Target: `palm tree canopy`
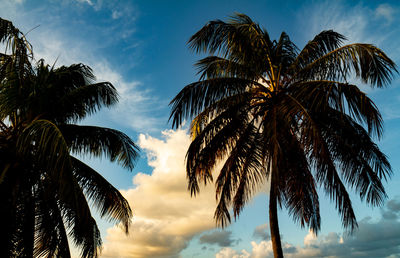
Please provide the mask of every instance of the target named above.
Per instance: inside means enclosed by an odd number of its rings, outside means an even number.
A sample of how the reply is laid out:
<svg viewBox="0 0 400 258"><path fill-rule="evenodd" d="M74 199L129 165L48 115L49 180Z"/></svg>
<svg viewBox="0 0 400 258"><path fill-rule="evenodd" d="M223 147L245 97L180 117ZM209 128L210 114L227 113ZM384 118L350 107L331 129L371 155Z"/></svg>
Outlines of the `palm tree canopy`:
<svg viewBox="0 0 400 258"><path fill-rule="evenodd" d="M7 224L0 235L1 255L5 257L14 256L53 256L70 257L68 235L81 250L82 257L97 257L101 243L100 233L94 220L87 199L97 208L101 216L113 221L121 222L127 233L132 215L131 208L121 193L96 171L72 155L90 155L96 157L104 156L132 171L138 156L138 147L127 135L114 129L74 124L103 107L110 107L118 102L118 93L110 82L97 82L90 67L82 64L75 64L56 68L45 64L44 59L33 64L32 47L21 32L9 21L0 19L0 42L5 44L5 51L0 56L0 154L0 201L3 211L0 216Z"/></svg>
<svg viewBox="0 0 400 258"><path fill-rule="evenodd" d="M195 196L199 191L199 182L207 183L213 180L212 170L222 161L222 167L215 180L217 200L218 204L215 213L215 218L220 225L224 226L231 221L230 206L236 218L258 187L269 178L280 207L284 206L294 220L316 232L320 229L319 200L316 186L321 186L333 201L341 217L344 227L353 230L357 224L347 187L359 193L361 199L374 206L381 205L386 195L381 181L391 175L391 167L386 157L373 141L371 137L382 137L383 121L378 109L371 99L352 82L352 75L373 87L383 87L391 81L396 70L395 64L384 52L373 45L359 43L344 45L345 36L331 30L321 32L300 50L283 31L278 40L271 40L268 32L244 14L235 14L229 21L212 20L190 38L188 45L194 52L210 54L196 63L200 79L184 87L170 103L172 107L170 119L174 127L178 127L187 119L191 119L191 134L193 139L187 153L187 166L188 188Z"/></svg>

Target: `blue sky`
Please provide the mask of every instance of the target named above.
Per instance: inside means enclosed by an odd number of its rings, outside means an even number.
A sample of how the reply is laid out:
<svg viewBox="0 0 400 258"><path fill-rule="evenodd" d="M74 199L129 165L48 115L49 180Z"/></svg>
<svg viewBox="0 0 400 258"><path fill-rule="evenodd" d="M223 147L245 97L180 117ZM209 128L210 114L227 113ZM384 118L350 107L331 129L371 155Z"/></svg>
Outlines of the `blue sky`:
<svg viewBox="0 0 400 258"><path fill-rule="evenodd" d="M99 80L111 81L119 90L121 97L120 103L112 109L102 111L82 123L111 127L124 131L142 147L141 158L133 172L128 172L105 160L84 159L124 193L134 209L135 215L130 234L127 238L119 228L105 221L99 221L104 243L102 257L271 257L271 248L267 233L267 196L262 189L244 211L238 220L223 231L216 229L212 218L215 201L212 187L203 188L199 198L191 199L186 191L183 159L189 139L185 130L170 131L168 102L186 85L197 79L193 64L201 57L189 51L186 45L187 40L209 20L226 18L235 12L245 13L265 27L274 39L284 30L300 48L317 33L326 29L333 29L345 35L352 42L373 43L386 52L396 63L400 64L400 30L399 23L400 4L396 1L237 1L165 1L47 0L42 1L28 0L0 0L0 17L10 20L24 32L28 32L28 39L33 45L36 59L44 58L49 64L64 65L81 62L91 66ZM371 89L364 85L359 84L371 97L382 112L385 122L385 134L379 145L388 156L393 167L394 177L385 184L389 198L385 207L373 209L360 202L358 196L352 195L360 228L352 237L344 234L334 205L321 193L322 230L317 238L291 221L284 209L280 213L280 226L284 248L289 257L400 257L400 174L399 148L400 142L400 83L397 75L392 84L384 89Z"/></svg>

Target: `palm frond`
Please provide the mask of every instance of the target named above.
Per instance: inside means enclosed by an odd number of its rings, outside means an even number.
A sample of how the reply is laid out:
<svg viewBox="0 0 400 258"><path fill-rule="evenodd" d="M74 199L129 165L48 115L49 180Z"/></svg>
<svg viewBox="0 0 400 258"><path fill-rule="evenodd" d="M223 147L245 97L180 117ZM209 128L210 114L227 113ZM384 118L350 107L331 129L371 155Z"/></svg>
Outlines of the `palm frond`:
<svg viewBox="0 0 400 258"><path fill-rule="evenodd" d="M63 257L70 257L70 253L68 241L64 226L63 218L58 206L55 196L53 195L53 191L48 191L49 189L48 181L42 181L38 189L38 194L36 198L35 234L35 242L34 257L52 257L56 256Z"/></svg>
<svg viewBox="0 0 400 258"><path fill-rule="evenodd" d="M308 109L317 111L326 110L332 108L343 113L347 113L361 123L365 123L367 126L369 134L375 135L379 138L382 136L383 126L382 116L376 106L370 98L355 85L335 81L319 80L317 81L311 81L295 83L289 87L291 94L294 97Z"/></svg>
<svg viewBox="0 0 400 258"><path fill-rule="evenodd" d="M60 179L62 173L70 168L70 163L69 148L61 131L55 124L48 120L36 120L25 127L17 142L17 151L22 154L20 155L27 156L34 154L33 156L37 163L47 170L55 178Z"/></svg>
<svg viewBox="0 0 400 258"><path fill-rule="evenodd" d="M200 74L200 80L216 78L222 78L226 77L231 78L236 77L253 80L257 81L257 77L260 75L254 69L254 67L249 67L244 64L237 63L237 62L220 57L216 56L209 56L198 61L195 65L198 69L198 74Z"/></svg>
<svg viewBox="0 0 400 258"><path fill-rule="evenodd" d="M126 233L128 233L129 226L131 221L132 213L131 209L127 201L116 188L115 188L96 171L76 158L72 158L72 165L74 169L74 175L82 189L84 190L89 199L93 200L95 207L99 210L102 217L107 217L111 220L115 220L123 223Z"/></svg>
<svg viewBox="0 0 400 258"><path fill-rule="evenodd" d="M242 194L241 198L237 197L236 202L237 206L234 207L234 211L235 217L239 214L243 206L242 205L248 200L251 195L251 190L245 186L250 182L252 176L247 173L251 173L249 165L250 160L257 162L251 165L261 168L257 165L261 161L254 159L255 153L251 153L250 150L254 150L254 135L255 131L253 127L249 127L244 130L238 129L238 138L234 144L232 144L232 150L226 154L227 158L215 182L216 188L216 196L219 201L214 216L218 225L225 227L231 220L228 209L232 204L232 200L236 194ZM239 182L242 180L250 180L247 182ZM256 176L256 181L261 179ZM236 193L239 189L240 193Z"/></svg>
<svg viewBox="0 0 400 258"><path fill-rule="evenodd" d="M246 112L240 112L241 105L237 105L230 108L220 114L209 123L207 125L204 129L200 129L188 149L186 157L187 163L187 175L189 182L188 189L190 189L192 195L194 195L199 191L198 184L198 180L205 182L212 179L211 171L220 159L221 161L227 153L229 153L236 142L240 133L240 129L245 126L245 122L248 118Z"/></svg>
<svg viewBox="0 0 400 258"><path fill-rule="evenodd" d="M75 244L81 250L81 257L97 257L100 247L102 243L101 239L100 232L94 219L91 214L91 212L82 189L79 184L72 171L68 171L68 173L62 173L64 183L61 185L52 181L51 184L55 185L53 189L55 189L59 201L58 204L63 216L64 221L69 231L69 235L73 240Z"/></svg>
<svg viewBox="0 0 400 258"><path fill-rule="evenodd" d="M40 114L49 119L54 120L59 123L76 122L97 111L104 106L108 107L118 102L118 93L112 84L108 82L93 83L95 79L90 67L80 64L76 64L66 67L65 66L55 69L49 65L45 65L43 59L37 63L36 72L32 79L32 92L27 99L25 104L26 108L39 115Z"/></svg>
<svg viewBox="0 0 400 258"><path fill-rule="evenodd" d="M229 56L231 59L240 63L245 63L250 60L259 60L268 54L268 49L272 43L269 39L268 33L255 23L247 16L242 14L236 14L230 21L226 22L219 20L211 21L195 34L190 39L188 43L190 48L197 52L208 52L211 54L217 53L224 57ZM265 67L265 64L261 64L258 62L251 62L255 65L254 69L258 71L260 67ZM255 53L254 48L259 51Z"/></svg>
<svg viewBox="0 0 400 258"><path fill-rule="evenodd" d="M18 75L19 79L26 75L27 72L31 71L31 64L30 62L33 58L32 45L26 40L25 35L16 28L10 21L0 18L0 43L5 44L4 54L10 55L12 61L11 64L14 70Z"/></svg>
<svg viewBox="0 0 400 258"><path fill-rule="evenodd" d="M280 155L278 159L279 165L279 170L277 186L282 197L283 201L293 220L299 222L302 227L308 226L314 232L318 232L320 228L319 198L316 189L316 183L311 172L311 168L307 159L308 154L304 147L303 143L299 140L296 134L291 133L291 123L288 124L286 120L280 120L278 133L280 148Z"/></svg>
<svg viewBox="0 0 400 258"><path fill-rule="evenodd" d="M341 46L341 45L346 38L342 35L332 30L325 30L316 35L313 40L309 41L301 51L298 55L296 59L291 66L292 71L297 71L303 68L307 65Z"/></svg>
<svg viewBox="0 0 400 258"><path fill-rule="evenodd" d="M268 177L269 171L265 169L264 158L264 153L262 153L259 142L260 137L256 127L250 125L247 131L248 135L242 135L243 140L236 145L236 150L242 153L236 153L242 156L241 172L233 199L233 212L236 220L244 207L253 195L266 180ZM222 192L221 192L221 199L223 194Z"/></svg>
<svg viewBox="0 0 400 258"><path fill-rule="evenodd" d="M64 116L64 121L77 121L86 117L94 113L104 106L109 107L117 103L118 101L118 94L116 90L112 84L108 82L100 82L102 83L91 84L82 86L71 91L64 95L60 100L57 106L62 109L63 113L59 114L54 114L56 118Z"/></svg>
<svg viewBox="0 0 400 258"><path fill-rule="evenodd" d="M395 63L380 49L370 44L363 44L357 43L355 44L346 45L332 51L308 64L295 75L294 78L307 79L314 79L319 80L323 79L328 80L342 80L347 81L352 73L353 74L364 82L372 86L382 87L385 85L389 84L393 77L393 73L397 71Z"/></svg>
<svg viewBox="0 0 400 258"><path fill-rule="evenodd" d="M382 205L386 195L381 179L387 179L392 173L391 167L386 157L372 141L363 127L353 122L350 117L332 112L330 112L328 117L320 119L329 119L326 124L330 126L324 127L324 133L332 152L340 163L342 173L344 178L348 184L356 189L360 194L361 199L366 198L366 202L375 206Z"/></svg>
<svg viewBox="0 0 400 258"><path fill-rule="evenodd" d="M214 79L200 81L187 85L170 103L172 106L171 114L169 119L172 119L173 127L178 127L187 118L195 117L207 107L224 98L243 93L252 85L260 84L251 80L236 78L216 78Z"/></svg>
<svg viewBox="0 0 400 258"><path fill-rule="evenodd" d="M132 170L138 157L138 151L139 149L133 141L125 134L117 130L101 127L67 124L59 126L64 136L68 146L73 153L80 154L90 154L96 157L100 157L104 154L109 160L117 162L124 167Z"/></svg>

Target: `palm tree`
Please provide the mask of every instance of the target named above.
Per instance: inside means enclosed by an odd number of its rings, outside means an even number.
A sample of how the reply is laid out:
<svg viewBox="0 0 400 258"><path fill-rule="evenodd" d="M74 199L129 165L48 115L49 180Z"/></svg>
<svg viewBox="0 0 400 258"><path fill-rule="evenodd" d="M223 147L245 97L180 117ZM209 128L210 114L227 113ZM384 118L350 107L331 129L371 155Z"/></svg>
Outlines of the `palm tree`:
<svg viewBox="0 0 400 258"><path fill-rule="evenodd" d="M381 205L386 195L381 181L391 175L391 167L386 157L372 140L373 135L379 138L382 134L382 118L377 108L370 98L348 79L354 76L373 87L382 87L390 82L396 69L394 62L386 56L384 52L370 44L357 44L341 45L345 37L333 31L322 31L300 51L284 31L278 40L271 40L267 31L243 14L237 14L227 21L212 20L189 39L189 46L193 51L211 54L196 63L200 76L200 80L184 87L171 102L173 127L179 127L187 118L193 118L190 129L193 138L187 153L187 168L188 188L193 196L199 192L199 181L205 184L213 180L212 171L218 163L223 163L215 182L218 205L214 216L218 224L223 227L231 222L230 208L232 207L235 220L257 188L269 179L270 184L269 211L271 238L275 257L283 257L278 226L277 207L284 206L295 221L317 233L320 228L319 200L317 190L319 184L334 203L341 217L344 228L352 230L358 226L346 186L359 193L361 199L372 205Z"/></svg>
<svg viewBox="0 0 400 258"><path fill-rule="evenodd" d="M22 33L9 21L0 19L0 41L5 45L4 52L0 54L0 195L2 229L0 235L0 257L56 257L70 257L68 238L73 240L74 244L80 248L82 257L97 257L101 243L100 233L95 220L93 219L88 201L98 210L100 215L112 221L121 222L127 233L132 215L131 207L121 193L96 171L74 156L88 154L94 157L104 156L128 169L133 169L138 152L138 148L130 138L120 131L96 126L79 125L75 124L102 107L110 107L118 101L118 95L115 88L108 82L96 83L91 69L86 65L78 64L56 68L46 65L42 59L32 66L33 58L31 46Z"/></svg>

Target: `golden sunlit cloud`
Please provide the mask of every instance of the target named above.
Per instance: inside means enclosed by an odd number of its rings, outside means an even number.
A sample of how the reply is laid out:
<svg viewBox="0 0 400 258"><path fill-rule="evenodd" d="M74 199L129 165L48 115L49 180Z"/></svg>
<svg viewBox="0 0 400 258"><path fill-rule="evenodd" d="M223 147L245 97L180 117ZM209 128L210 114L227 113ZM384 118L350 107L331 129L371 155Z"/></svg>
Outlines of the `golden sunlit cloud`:
<svg viewBox="0 0 400 258"><path fill-rule="evenodd" d="M128 237L118 226L108 229L102 257L179 257L179 253L186 247L193 236L215 227L213 215L216 204L214 185L203 187L199 195L195 198L191 198L187 188L185 168L185 155L190 142L190 136L183 130L169 130L163 132L164 139L162 140L145 135L139 135L139 145L147 154L150 166L154 168L151 175L140 173L134 177L135 188L121 191L134 210L134 217Z"/></svg>

